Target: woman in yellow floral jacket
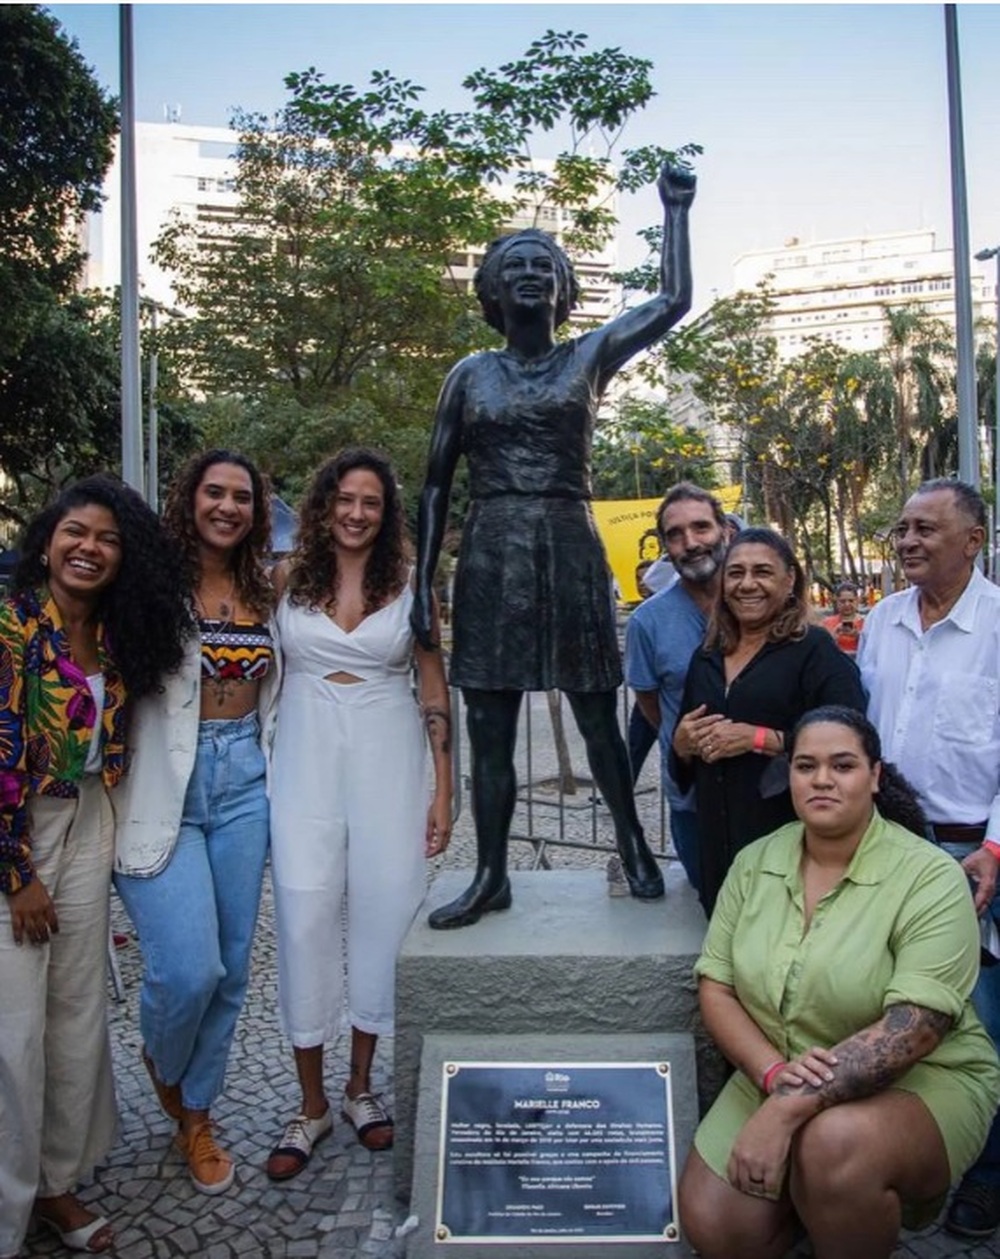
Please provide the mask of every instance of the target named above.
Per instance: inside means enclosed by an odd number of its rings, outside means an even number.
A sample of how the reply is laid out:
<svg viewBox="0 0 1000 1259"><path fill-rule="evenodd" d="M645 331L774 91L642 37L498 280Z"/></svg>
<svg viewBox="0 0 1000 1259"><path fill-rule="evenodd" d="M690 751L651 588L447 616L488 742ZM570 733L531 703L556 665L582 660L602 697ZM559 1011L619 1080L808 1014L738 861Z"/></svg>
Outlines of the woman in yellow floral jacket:
<svg viewBox="0 0 1000 1259"><path fill-rule="evenodd" d="M188 619L175 553L142 497L109 477L94 476L74 484L29 525L11 594L0 606L0 944L0 987L4 1012L0 1025L0 1258L16 1257L33 1213L72 1249L98 1254L112 1245L111 1225L78 1202L73 1188L108 1151L115 1132L115 1109L105 1008L106 956L113 827L108 791L123 775L125 701L151 691L182 659L182 634Z"/></svg>

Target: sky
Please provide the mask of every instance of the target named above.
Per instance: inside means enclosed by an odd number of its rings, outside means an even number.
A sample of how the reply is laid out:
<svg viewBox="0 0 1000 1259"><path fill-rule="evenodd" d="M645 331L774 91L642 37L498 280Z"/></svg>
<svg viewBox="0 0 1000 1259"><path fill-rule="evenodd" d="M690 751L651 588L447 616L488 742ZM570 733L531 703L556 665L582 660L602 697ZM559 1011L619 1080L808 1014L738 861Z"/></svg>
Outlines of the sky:
<svg viewBox="0 0 1000 1259"><path fill-rule="evenodd" d="M137 4L133 7L137 119L162 122L165 108L180 105L182 123L227 126L233 107L271 113L288 99L283 76L314 65L330 81L365 86L372 70L385 69L425 87L425 108L463 108L471 104L460 83L471 71L517 58L547 29L586 33L592 48L614 46L652 60L656 97L626 130L623 145L700 143L705 153L695 162L700 185L691 220L696 312L732 288L731 262L743 252L780 246L793 236L805 242L925 228L936 229L939 247L950 247L952 235L944 13L942 4L753 5L577 3L568 4ZM959 5L958 20L971 251L1000 245L1000 5ZM47 5L108 89L118 93L118 5ZM637 261L642 252L634 232L661 215L657 195L651 187L622 205L622 264ZM553 154L542 137L534 147L539 157Z"/></svg>

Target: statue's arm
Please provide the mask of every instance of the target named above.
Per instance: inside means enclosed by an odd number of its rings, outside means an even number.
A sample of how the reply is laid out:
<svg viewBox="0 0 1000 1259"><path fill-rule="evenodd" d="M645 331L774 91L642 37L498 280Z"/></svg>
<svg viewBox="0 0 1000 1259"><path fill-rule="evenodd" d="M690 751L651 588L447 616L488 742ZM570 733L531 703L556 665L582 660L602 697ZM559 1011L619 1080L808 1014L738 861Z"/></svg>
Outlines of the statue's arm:
<svg viewBox="0 0 1000 1259"><path fill-rule="evenodd" d="M695 196L696 176L688 169L666 164L661 172L657 184L665 214L661 258L661 291L656 297L627 311L594 334L601 389L632 356L656 342L689 311L692 299L692 278L688 218L689 210Z"/></svg>
<svg viewBox="0 0 1000 1259"><path fill-rule="evenodd" d="M448 374L439 397L431 438L426 477L418 505L416 587L411 623L418 642L427 651L439 646L434 626L432 587L446 525L452 480L461 448L461 419L470 360L465 359Z"/></svg>

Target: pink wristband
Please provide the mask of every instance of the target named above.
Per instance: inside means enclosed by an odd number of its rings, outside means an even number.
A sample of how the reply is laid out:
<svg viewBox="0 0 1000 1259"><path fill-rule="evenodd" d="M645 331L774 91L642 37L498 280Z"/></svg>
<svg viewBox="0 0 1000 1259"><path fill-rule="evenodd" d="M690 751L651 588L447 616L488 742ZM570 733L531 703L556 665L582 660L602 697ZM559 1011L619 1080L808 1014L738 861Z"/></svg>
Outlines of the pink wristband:
<svg viewBox="0 0 1000 1259"><path fill-rule="evenodd" d="M769 1095L772 1091L770 1087L774 1079L788 1064L783 1060L778 1060L770 1065L763 1073L761 1085L762 1091Z"/></svg>
<svg viewBox="0 0 1000 1259"><path fill-rule="evenodd" d="M762 753L765 748L768 731L764 726L759 726L755 728L752 747L755 752Z"/></svg>
<svg viewBox="0 0 1000 1259"><path fill-rule="evenodd" d="M1000 841L988 839L984 839L980 845L993 855L996 859L1000 860Z"/></svg>

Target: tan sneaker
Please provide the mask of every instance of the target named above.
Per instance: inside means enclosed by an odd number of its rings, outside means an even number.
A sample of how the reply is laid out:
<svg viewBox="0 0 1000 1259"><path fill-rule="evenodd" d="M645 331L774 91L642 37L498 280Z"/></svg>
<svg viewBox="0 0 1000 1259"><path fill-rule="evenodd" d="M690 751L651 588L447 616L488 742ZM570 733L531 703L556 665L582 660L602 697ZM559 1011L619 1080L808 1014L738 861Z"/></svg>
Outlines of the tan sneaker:
<svg viewBox="0 0 1000 1259"><path fill-rule="evenodd" d="M192 1182L198 1191L208 1195L223 1194L232 1185L235 1175L234 1160L216 1144L211 1121L204 1120L193 1127L189 1132L179 1131L175 1137L175 1144L187 1161Z"/></svg>

